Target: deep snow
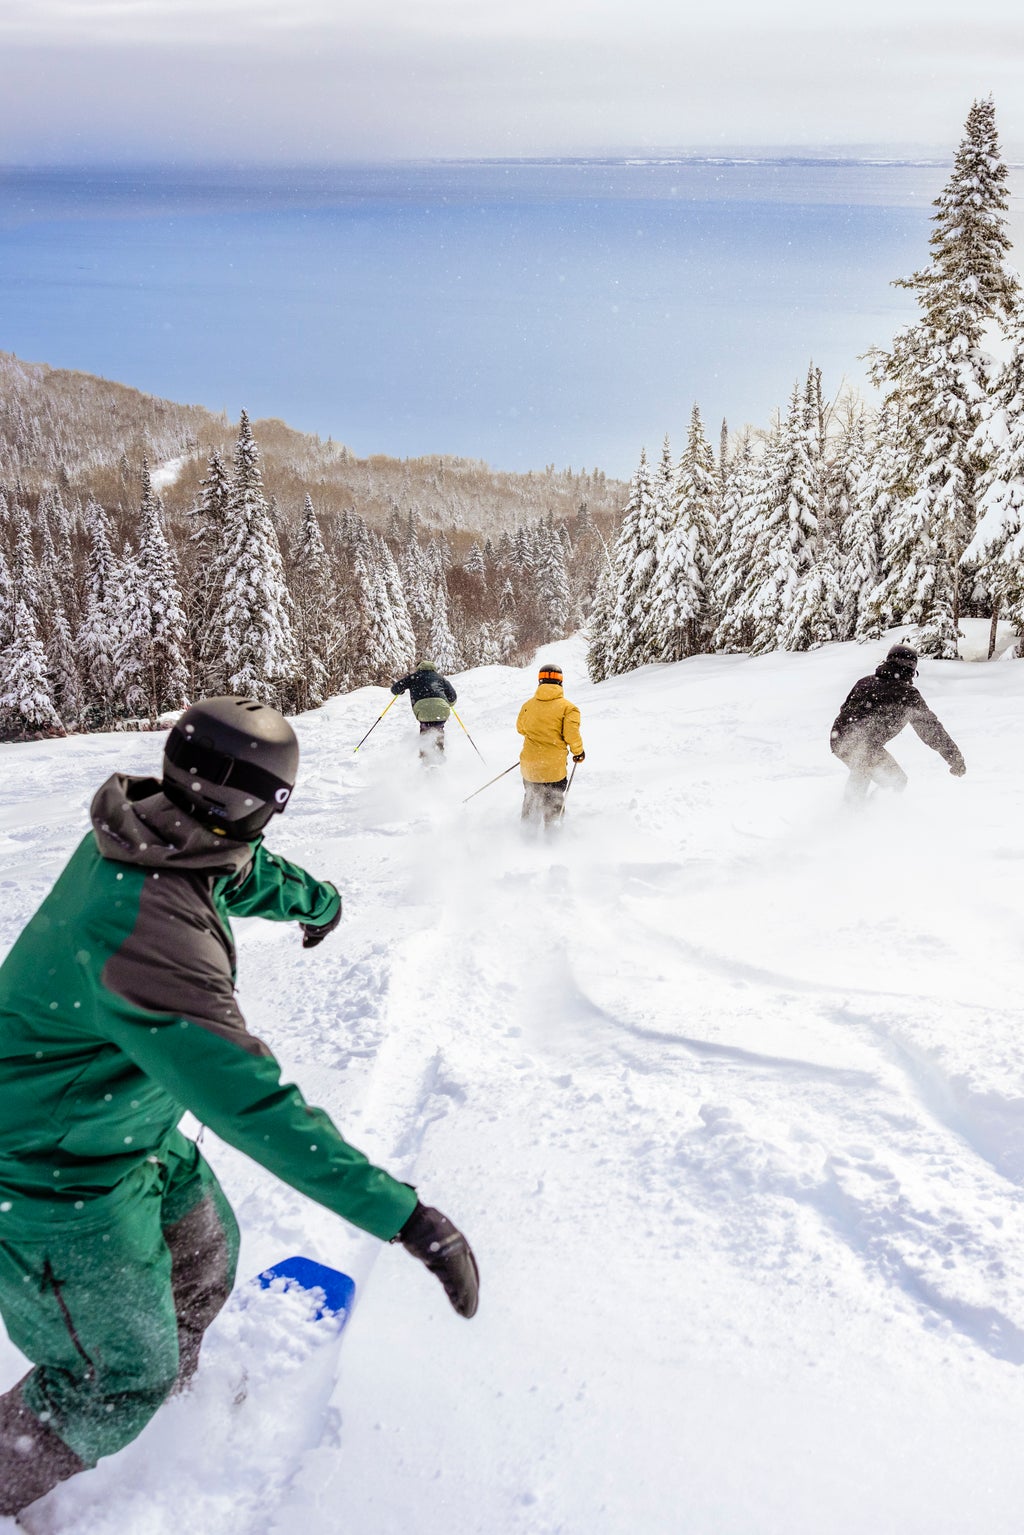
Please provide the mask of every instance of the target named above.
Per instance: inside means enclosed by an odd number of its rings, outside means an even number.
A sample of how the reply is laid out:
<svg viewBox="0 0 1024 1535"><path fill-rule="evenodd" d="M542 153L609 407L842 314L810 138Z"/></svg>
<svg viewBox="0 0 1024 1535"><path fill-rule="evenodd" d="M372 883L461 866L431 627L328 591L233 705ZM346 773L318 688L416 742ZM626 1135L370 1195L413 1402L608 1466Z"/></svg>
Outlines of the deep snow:
<svg viewBox="0 0 1024 1535"><path fill-rule="evenodd" d="M482 1262L481 1312L470 1324L453 1315L436 1283L402 1252L352 1232L207 1134L204 1145L234 1201L244 1229L242 1276L299 1249L354 1273L361 1297L341 1343L302 1316L299 1298L267 1296L229 1308L210 1333L194 1392L166 1406L135 1445L40 1502L24 1520L34 1535L413 1535L965 1535L1017 1535L1024 1503L1024 1046L1019 1027L1024 665L923 663L921 688L964 751L969 775L960 782L908 732L894 748L912 778L907 794L850 817L839 808L845 771L828 754L828 728L848 687L880 658L884 645L764 657L703 657L589 686L577 641L550 647L582 712L586 753L555 841L523 840L514 772L463 808L461 799L518 756L514 719L534 672L487 667L458 679L460 713L489 761L485 769L452 721L444 769L421 771L409 712L400 704L355 757L351 750L388 697L369 687L300 718L301 786L268 841L344 890L345 923L324 945L304 953L292 928L239 923L242 1010L306 1090L356 1142L462 1223ZM0 938L11 942L84 830L90 793L110 770L153 771L160 736L110 736L0 747ZM0 1389L16 1380L24 1361L1 1341Z"/></svg>

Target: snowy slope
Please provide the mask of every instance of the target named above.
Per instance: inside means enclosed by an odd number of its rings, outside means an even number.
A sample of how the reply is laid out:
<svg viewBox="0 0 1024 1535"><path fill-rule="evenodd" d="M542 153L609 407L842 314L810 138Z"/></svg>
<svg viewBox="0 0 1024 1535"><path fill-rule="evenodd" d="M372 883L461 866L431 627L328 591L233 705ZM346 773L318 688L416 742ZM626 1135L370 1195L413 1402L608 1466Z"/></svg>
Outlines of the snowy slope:
<svg viewBox="0 0 1024 1535"><path fill-rule="evenodd" d="M518 756L514 717L534 674L490 667L459 678L460 713L489 761L485 770L452 722L444 771L421 772L407 708L394 708L357 757L351 749L388 697L368 688L299 719L304 776L270 843L343 888L346 922L325 945L304 954L292 929L240 923L241 1001L252 1026L353 1139L463 1224L482 1261L482 1310L468 1325L406 1254L353 1232L208 1136L205 1143L244 1224L243 1275L298 1249L354 1272L362 1298L340 1346L276 1298L227 1312L211 1333L194 1394L167 1406L136 1445L38 1504L26 1521L35 1535L285 1535L752 1535L1017 1535L1024 1495L1020 1429L1024 1408L1024 1045L1020 1025L1020 872L1024 849L1024 666L923 663L921 688L965 752L969 776L959 782L909 733L895 748L912 779L908 795L851 819L838 809L845 772L828 754L828 729L845 692L885 648L838 646L806 656L704 657L590 686L577 642L551 648L582 711L586 752L557 842L524 842L514 773L463 808L460 799ZM113 767L152 771L160 737L113 736L0 748L2 941L10 942L82 832L90 792ZM0 1387L24 1366L3 1342Z"/></svg>

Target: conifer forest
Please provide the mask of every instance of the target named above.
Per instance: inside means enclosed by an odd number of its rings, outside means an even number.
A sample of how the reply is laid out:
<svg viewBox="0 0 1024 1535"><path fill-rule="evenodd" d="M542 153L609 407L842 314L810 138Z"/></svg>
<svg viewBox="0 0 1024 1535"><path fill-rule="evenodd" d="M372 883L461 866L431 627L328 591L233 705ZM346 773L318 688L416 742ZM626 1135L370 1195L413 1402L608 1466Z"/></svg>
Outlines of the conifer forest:
<svg viewBox="0 0 1024 1535"><path fill-rule="evenodd" d="M467 459L356 459L345 447L291 431L280 422L238 422L0 353L0 739L22 739L74 731L143 728L201 695L244 692L294 712L363 684L389 682L425 655L442 671L523 661L540 645L585 628L593 680L703 652L802 650L904 626L924 655L955 659L960 617L1005 619L1024 636L1024 305L1007 235L1008 169L1001 155L992 98L974 102L947 183L936 201L929 248L918 271L893 279L913 295L917 315L869 357L875 399L844 390L834 399L814 362L768 426L709 430L695 403L678 457L667 437L658 456L643 454L628 488L595 469L502 474Z"/></svg>

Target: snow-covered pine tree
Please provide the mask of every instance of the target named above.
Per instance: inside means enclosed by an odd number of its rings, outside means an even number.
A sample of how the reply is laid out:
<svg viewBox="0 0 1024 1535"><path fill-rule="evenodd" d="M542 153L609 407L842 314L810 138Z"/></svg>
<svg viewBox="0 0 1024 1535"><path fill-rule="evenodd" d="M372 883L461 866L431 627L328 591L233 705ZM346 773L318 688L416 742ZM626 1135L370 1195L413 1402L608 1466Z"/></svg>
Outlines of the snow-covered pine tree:
<svg viewBox="0 0 1024 1535"><path fill-rule="evenodd" d="M27 509L20 499L15 499L9 508L9 519L13 529L13 554L11 571L14 603L24 602L32 615L34 624L38 626L40 617L41 597L38 567Z"/></svg>
<svg viewBox="0 0 1024 1535"><path fill-rule="evenodd" d="M414 662L416 653L416 637L399 567L387 543L381 540L379 550L380 573L393 624L393 636L391 656L396 675L404 674Z"/></svg>
<svg viewBox="0 0 1024 1535"><path fill-rule="evenodd" d="M206 475L200 482L198 498L188 514L191 525L188 554L191 577L188 587L186 614L193 666L193 687L197 696L220 696L227 690L222 655L214 652L214 637L211 627L213 614L221 594L217 583L223 576L223 546L230 491L229 473L219 453L214 449L209 456Z"/></svg>
<svg viewBox="0 0 1024 1535"><path fill-rule="evenodd" d="M616 603L616 582L612 568L608 565L599 577L593 601L586 623L587 645L587 667L590 680L596 683L605 680L610 674L610 641Z"/></svg>
<svg viewBox="0 0 1024 1535"><path fill-rule="evenodd" d="M51 681L47 671L45 654L30 602L22 595L15 600L12 638L0 653L0 732L7 739L22 739L65 734L54 703Z"/></svg>
<svg viewBox="0 0 1024 1535"><path fill-rule="evenodd" d="M105 512L92 501L86 508L84 519L89 540L83 618L77 637L83 683L84 703L83 720L87 729L105 729L114 719L114 621L116 607L116 591L114 587L114 560Z"/></svg>
<svg viewBox="0 0 1024 1535"><path fill-rule="evenodd" d="M569 631L572 607L571 594L564 547L558 534L553 529L542 526L538 531L533 577L539 619L544 631L543 643L562 638Z"/></svg>
<svg viewBox="0 0 1024 1535"><path fill-rule="evenodd" d="M752 629L751 650L758 655L780 647L790 632L788 626L799 588L814 559L814 539L817 532L817 485L813 462L813 425L811 403L798 384L793 391L786 420L771 436L763 463L760 491L760 516L752 549L749 582L733 612L733 621L740 624L749 619Z"/></svg>
<svg viewBox="0 0 1024 1535"><path fill-rule="evenodd" d="M949 182L936 200L930 264L897 284L915 291L922 317L896 335L891 352L874 354L876 380L888 383L890 404L898 405L910 491L899 511L900 529L892 550L899 562L879 583L879 605L919 626L918 649L941 658L956 657L961 600L960 577L963 552L972 540L977 520L977 485L987 470L979 432L985 400L997 370L985 346L986 327L1004 328L1012 315L1020 281L1008 262L1006 167L999 150L993 102L991 98L973 103ZM909 594L912 611L898 611Z"/></svg>
<svg viewBox="0 0 1024 1535"><path fill-rule="evenodd" d="M414 535L408 539L402 554L400 569L408 613L418 646L425 645L430 626L434 574L418 541Z"/></svg>
<svg viewBox="0 0 1024 1535"><path fill-rule="evenodd" d="M642 450L639 465L630 483L630 492L615 547L616 603L610 627L607 655L608 675L615 675L633 670L655 659L649 640L649 620L652 590L657 573L658 551L658 528L657 505L646 452Z"/></svg>
<svg viewBox="0 0 1024 1535"><path fill-rule="evenodd" d="M734 652L748 650L753 640L753 620L748 599L754 590L751 575L762 510L760 494L761 467L756 458L749 429L744 429L735 452L726 462L723 496L709 581L716 595L716 607L719 617L711 642L713 650Z"/></svg>
<svg viewBox="0 0 1024 1535"><path fill-rule="evenodd" d="M430 629L427 640L429 657L441 673L446 674L459 671L463 664L459 646L450 626L447 589L444 581L441 577L436 583Z"/></svg>
<svg viewBox="0 0 1024 1535"><path fill-rule="evenodd" d="M188 702L187 626L174 557L165 532L159 499L153 491L148 462L144 457L141 471L142 491L137 523L137 565L143 600L148 612L148 641L145 661L146 713L154 721L164 712L183 709Z"/></svg>
<svg viewBox="0 0 1024 1535"><path fill-rule="evenodd" d="M989 322L1013 323L1021 278L1007 258L1013 244L1007 231L1009 201L1008 172L999 144L992 96L973 102L949 180L932 205L936 208L930 240L932 255L928 266L896 284L916 292L926 321L940 335L963 338L965 366L975 371L976 385L984 392L989 376L989 361L978 349Z"/></svg>
<svg viewBox="0 0 1024 1535"><path fill-rule="evenodd" d="M72 629L65 610L63 600L59 593L49 613L49 629L46 646L46 661L48 673L52 679L54 704L63 724L70 729L78 728L85 710L85 695L79 663L78 651Z"/></svg>
<svg viewBox="0 0 1024 1535"><path fill-rule="evenodd" d="M291 556L291 577L290 588L293 599L293 629L297 658L294 707L299 710L320 706L328 695L331 656L338 638L335 633L330 565L319 521L311 498L307 493Z"/></svg>
<svg viewBox="0 0 1024 1535"><path fill-rule="evenodd" d="M880 638L886 621L874 598L882 578L884 557L895 507L899 499L897 442L890 407L884 404L872 422L870 440L867 421L862 412L851 423L842 479L841 502L842 510L840 587L842 598L840 638L862 641Z"/></svg>
<svg viewBox="0 0 1024 1535"><path fill-rule="evenodd" d="M838 571L839 557L838 545L831 541L823 541L816 558L807 567L797 583L779 635L779 648L797 651L815 649L836 639L839 613L842 600Z"/></svg>
<svg viewBox="0 0 1024 1535"><path fill-rule="evenodd" d="M136 551L128 544L113 564L108 589L111 602L113 677L113 710L116 716L128 720L156 719L151 707L150 668L152 652L150 617L146 577Z"/></svg>
<svg viewBox="0 0 1024 1535"><path fill-rule="evenodd" d="M704 649L708 623L708 580L712 559L719 485L714 455L704 433L699 407L693 405L686 446L673 479L667 524L659 539L657 567L651 593L649 624L649 644L653 658L671 662Z"/></svg>
<svg viewBox="0 0 1024 1535"><path fill-rule="evenodd" d="M474 539L462 568L468 573L484 579L486 575L486 568L484 552L478 541Z"/></svg>
<svg viewBox="0 0 1024 1535"><path fill-rule="evenodd" d="M219 595L211 619L215 653L222 657L226 682L231 692L281 706L294 682L296 659L291 623L292 600L286 584L279 544L263 494L258 450L247 415L242 411L234 459L222 548L215 577Z"/></svg>
<svg viewBox="0 0 1024 1535"><path fill-rule="evenodd" d="M1012 353L1004 369L986 415L987 468L978 490L979 522L972 541L963 558L974 563L990 593L992 604L992 631L988 656L994 653L997 621L1002 618L1012 623L1021 637L1015 647L1015 657L1024 656L1024 306L1019 308L1014 323Z"/></svg>
<svg viewBox="0 0 1024 1535"><path fill-rule="evenodd" d="M5 552L2 543L0 543L0 649L6 647L13 637L15 613L14 586Z"/></svg>

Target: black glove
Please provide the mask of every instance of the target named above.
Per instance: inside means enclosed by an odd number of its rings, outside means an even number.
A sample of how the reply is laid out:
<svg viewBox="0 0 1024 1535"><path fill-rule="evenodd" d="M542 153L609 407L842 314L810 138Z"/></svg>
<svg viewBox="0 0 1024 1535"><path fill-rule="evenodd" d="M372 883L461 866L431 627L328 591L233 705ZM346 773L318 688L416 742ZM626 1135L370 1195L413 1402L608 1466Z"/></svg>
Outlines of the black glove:
<svg viewBox="0 0 1024 1535"><path fill-rule="evenodd" d="M966 765L962 757L950 764L950 774L957 777L963 777L966 773Z"/></svg>
<svg viewBox="0 0 1024 1535"><path fill-rule="evenodd" d="M585 752L581 751L580 753L573 755L572 759L575 764L582 763L585 759Z"/></svg>
<svg viewBox="0 0 1024 1535"><path fill-rule="evenodd" d="M312 948L321 942L325 937L340 925L342 914L342 907L339 900L338 910L326 924L316 925L301 922L300 926L303 934L302 945L304 949Z"/></svg>
<svg viewBox="0 0 1024 1535"><path fill-rule="evenodd" d="M462 1317L471 1318L476 1312L478 1304L479 1270L473 1253L465 1237L442 1212L418 1202L413 1212L394 1240L401 1243L411 1255L417 1258L440 1280L453 1307Z"/></svg>

